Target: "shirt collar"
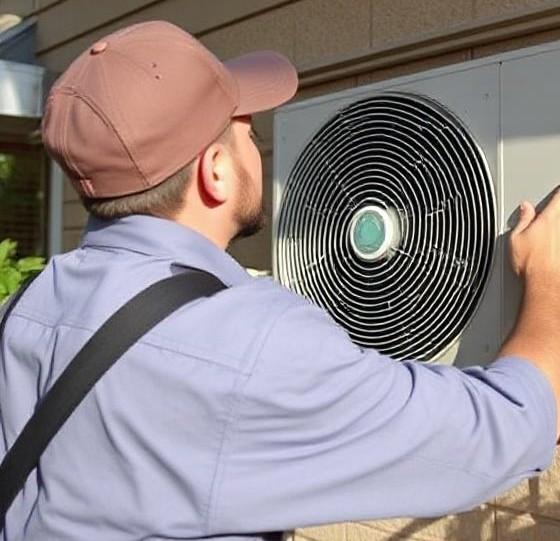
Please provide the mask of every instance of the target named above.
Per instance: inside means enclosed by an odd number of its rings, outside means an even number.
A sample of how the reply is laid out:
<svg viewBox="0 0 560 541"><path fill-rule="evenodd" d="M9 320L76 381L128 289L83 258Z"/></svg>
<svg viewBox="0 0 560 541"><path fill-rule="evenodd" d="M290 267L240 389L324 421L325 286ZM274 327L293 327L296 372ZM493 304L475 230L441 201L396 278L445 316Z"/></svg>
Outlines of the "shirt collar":
<svg viewBox="0 0 560 541"><path fill-rule="evenodd" d="M251 280L251 276L228 253L194 230L170 220L144 215L138 214L112 220L102 220L90 215L80 243L80 247L108 247L152 256L169 258L179 265L192 267L209 272L219 278L227 285L237 285Z"/></svg>

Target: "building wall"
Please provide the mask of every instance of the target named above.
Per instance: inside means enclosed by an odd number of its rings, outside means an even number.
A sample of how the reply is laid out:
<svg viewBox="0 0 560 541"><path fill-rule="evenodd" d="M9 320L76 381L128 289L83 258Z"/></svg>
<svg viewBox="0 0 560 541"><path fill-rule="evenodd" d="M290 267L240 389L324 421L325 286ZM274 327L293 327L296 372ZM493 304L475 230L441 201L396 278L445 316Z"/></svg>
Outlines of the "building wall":
<svg viewBox="0 0 560 541"><path fill-rule="evenodd" d="M36 16L38 20L38 58L48 69L60 72L84 49L107 33L132 23L157 18L171 21L193 33L223 59L259 48L276 49L286 54L298 67L301 83L296 99L302 99L401 75L481 57L508 50L560 39L560 2L540 0L231 0L224 2L201 0L99 0L0 0L0 11ZM560 539L560 466L559 462L539 479L526 482L484 506L469 513L431 520L391 520L338 525L297 530L293 535L296 541L372 541L383 540L468 541L481 540L504 541L550 541ZM230 251L245 265L268 270L271 264L271 232L269 227L256 237L239 242ZM64 194L64 250L72 249L78 241L86 216L70 186L66 183ZM256 129L264 139L261 148L264 160L266 210L271 213L272 114L255 117Z"/></svg>

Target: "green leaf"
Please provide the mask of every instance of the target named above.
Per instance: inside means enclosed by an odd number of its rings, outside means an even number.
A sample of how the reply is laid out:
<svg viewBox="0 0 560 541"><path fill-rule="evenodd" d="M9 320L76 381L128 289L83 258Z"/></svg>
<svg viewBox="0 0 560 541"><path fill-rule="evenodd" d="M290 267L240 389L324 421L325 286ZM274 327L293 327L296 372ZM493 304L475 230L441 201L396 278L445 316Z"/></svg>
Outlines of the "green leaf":
<svg viewBox="0 0 560 541"><path fill-rule="evenodd" d="M9 297L9 294L7 289L4 285L4 284L0 282L0 305L4 303Z"/></svg>
<svg viewBox="0 0 560 541"><path fill-rule="evenodd" d="M20 272L14 268L10 267L5 267L0 270L0 282L11 296L18 289L21 284L22 280L22 276Z"/></svg>
<svg viewBox="0 0 560 541"><path fill-rule="evenodd" d="M22 273L28 273L37 271L41 271L45 265L44 258L40 257L26 257L18 261L16 265L17 269Z"/></svg>
<svg viewBox="0 0 560 541"><path fill-rule="evenodd" d="M32 275L40 272L45 266L45 259L42 257L26 257L15 261L17 246L17 242L10 239L6 239L0 243L0 305L11 295L17 291L25 279Z"/></svg>
<svg viewBox="0 0 560 541"><path fill-rule="evenodd" d="M0 242L0 266L4 265L7 262L14 257L16 250L17 246L17 242L13 241L9 239L5 239L4 241Z"/></svg>

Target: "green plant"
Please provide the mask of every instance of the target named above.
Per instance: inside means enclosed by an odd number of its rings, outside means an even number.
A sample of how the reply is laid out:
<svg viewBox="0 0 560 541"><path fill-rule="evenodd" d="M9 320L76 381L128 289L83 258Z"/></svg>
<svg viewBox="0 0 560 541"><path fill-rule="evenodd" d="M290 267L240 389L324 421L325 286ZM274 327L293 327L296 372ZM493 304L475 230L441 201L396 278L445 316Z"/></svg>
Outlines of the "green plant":
<svg viewBox="0 0 560 541"><path fill-rule="evenodd" d="M24 281L30 276L41 271L45 265L45 261L43 257L27 257L16 260L17 242L7 239L0 243L0 305L4 303L10 295L16 292Z"/></svg>

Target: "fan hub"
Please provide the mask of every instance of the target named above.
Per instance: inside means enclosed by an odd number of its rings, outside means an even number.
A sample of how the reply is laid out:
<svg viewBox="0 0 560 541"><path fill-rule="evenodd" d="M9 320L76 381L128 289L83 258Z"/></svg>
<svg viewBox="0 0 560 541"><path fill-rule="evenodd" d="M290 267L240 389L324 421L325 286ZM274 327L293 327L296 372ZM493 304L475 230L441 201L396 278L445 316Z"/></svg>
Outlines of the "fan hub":
<svg viewBox="0 0 560 541"><path fill-rule="evenodd" d="M372 205L361 208L353 217L350 228L350 243L355 253L362 259L370 261L385 258L389 256L391 251L399 242L399 228L396 213L378 206Z"/></svg>

